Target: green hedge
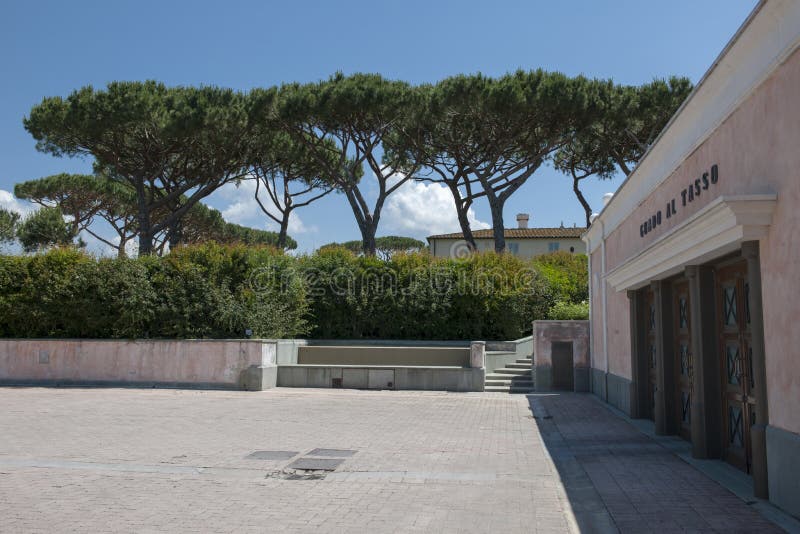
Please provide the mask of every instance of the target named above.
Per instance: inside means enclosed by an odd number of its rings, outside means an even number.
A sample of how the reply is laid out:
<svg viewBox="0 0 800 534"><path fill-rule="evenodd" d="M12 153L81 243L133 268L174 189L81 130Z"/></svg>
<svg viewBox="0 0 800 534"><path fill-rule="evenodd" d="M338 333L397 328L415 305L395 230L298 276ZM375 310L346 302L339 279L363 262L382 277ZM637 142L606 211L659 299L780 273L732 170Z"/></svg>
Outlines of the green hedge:
<svg viewBox="0 0 800 534"><path fill-rule="evenodd" d="M423 339L515 339L529 332L532 319L551 318L557 302L569 305L585 300L586 257L569 256L524 262L510 255L482 254L459 260L433 258L426 253L400 254L387 261L356 256L342 249L325 250L309 256L292 257L269 248L209 244L180 248L166 256L131 259L97 259L72 249L59 249L31 256L0 256L0 337L147 338L240 338L250 328L254 337L281 337Z"/></svg>
<svg viewBox="0 0 800 534"><path fill-rule="evenodd" d="M150 257L135 259L95 259L77 251L64 249L26 257L0 256L0 334L4 337L142 338L241 338L246 328L251 328L256 337L290 337L305 334L308 330L308 304L304 288L299 283L284 288L266 285L256 292L251 288L250 277L253 271L266 262L288 263L290 258L266 248L227 247L205 245L179 250L164 258Z"/></svg>
<svg viewBox="0 0 800 534"><path fill-rule="evenodd" d="M576 303L572 303L561 301L557 301L550 309L548 313L548 319L555 320L589 320L589 306L587 301Z"/></svg>

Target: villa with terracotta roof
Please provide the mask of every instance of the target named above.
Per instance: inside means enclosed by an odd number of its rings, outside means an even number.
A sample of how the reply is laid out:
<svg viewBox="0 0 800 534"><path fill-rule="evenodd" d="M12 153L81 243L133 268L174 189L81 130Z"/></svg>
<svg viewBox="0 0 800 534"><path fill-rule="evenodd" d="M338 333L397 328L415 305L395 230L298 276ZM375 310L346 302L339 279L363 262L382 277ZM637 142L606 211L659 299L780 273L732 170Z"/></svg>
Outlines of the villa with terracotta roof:
<svg viewBox="0 0 800 534"><path fill-rule="evenodd" d="M506 251L523 258L529 258L539 255L559 251L564 251L572 253L586 253L586 245L581 239L581 235L587 229L580 227L533 228L528 228L529 215L520 213L517 217L518 227L505 229ZM427 236L431 255L438 257L461 257L469 253L461 232ZM484 229L472 231L479 252L494 250L493 229Z"/></svg>

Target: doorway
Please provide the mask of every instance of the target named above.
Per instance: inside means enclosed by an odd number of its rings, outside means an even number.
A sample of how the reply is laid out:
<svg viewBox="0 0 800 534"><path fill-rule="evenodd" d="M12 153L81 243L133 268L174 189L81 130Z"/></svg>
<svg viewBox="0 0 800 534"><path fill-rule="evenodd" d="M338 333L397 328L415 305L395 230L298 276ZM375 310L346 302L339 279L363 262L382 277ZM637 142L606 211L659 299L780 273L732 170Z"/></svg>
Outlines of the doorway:
<svg viewBox="0 0 800 534"><path fill-rule="evenodd" d="M675 427L682 438L691 441L691 408L693 369L693 361L691 349L691 333L690 296L688 280L684 278L674 282L672 287L673 301L672 307L674 340L673 351L674 362L673 362L675 394L671 415L676 421Z"/></svg>
<svg viewBox="0 0 800 534"><path fill-rule="evenodd" d="M552 388L558 390L574 391L574 367L573 342L552 342L551 351L551 357L553 373Z"/></svg>
<svg viewBox="0 0 800 534"><path fill-rule="evenodd" d="M752 457L751 436L750 428L755 422L755 411L756 399L754 392L756 385L753 378L749 299L749 288L747 280L747 263L743 260L738 260L733 263L717 267L716 272L715 294L717 313L718 350L720 362L722 388L723 458L730 463L748 473L751 472Z"/></svg>

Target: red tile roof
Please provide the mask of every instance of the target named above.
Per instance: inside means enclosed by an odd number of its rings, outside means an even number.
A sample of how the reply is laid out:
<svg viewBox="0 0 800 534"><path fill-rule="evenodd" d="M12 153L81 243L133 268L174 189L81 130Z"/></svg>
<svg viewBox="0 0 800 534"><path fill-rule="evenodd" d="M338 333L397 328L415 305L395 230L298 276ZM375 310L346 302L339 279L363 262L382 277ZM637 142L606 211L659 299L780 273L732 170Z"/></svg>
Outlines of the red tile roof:
<svg viewBox="0 0 800 534"><path fill-rule="evenodd" d="M580 238L587 228L579 227L556 228L508 228L504 230L505 238ZM436 239L462 239L464 235L460 232L443 234L428 236L427 240ZM473 236L477 239L493 239L493 229L473 230Z"/></svg>

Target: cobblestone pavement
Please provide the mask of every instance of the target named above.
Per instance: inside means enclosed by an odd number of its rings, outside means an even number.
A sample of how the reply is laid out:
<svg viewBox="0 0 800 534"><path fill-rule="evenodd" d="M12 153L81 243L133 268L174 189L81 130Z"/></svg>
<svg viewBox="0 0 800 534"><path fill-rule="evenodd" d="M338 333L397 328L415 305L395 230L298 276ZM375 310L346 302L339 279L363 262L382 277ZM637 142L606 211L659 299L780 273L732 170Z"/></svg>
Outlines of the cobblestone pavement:
<svg viewBox="0 0 800 534"><path fill-rule="evenodd" d="M590 526L599 530L670 530L768 531L771 525L731 494L641 434L587 395L544 396L278 389L259 393L169 390L0 388L0 532L124 531L129 532L567 532ZM287 467L300 458L340 459L340 465L333 472L294 471Z"/></svg>

